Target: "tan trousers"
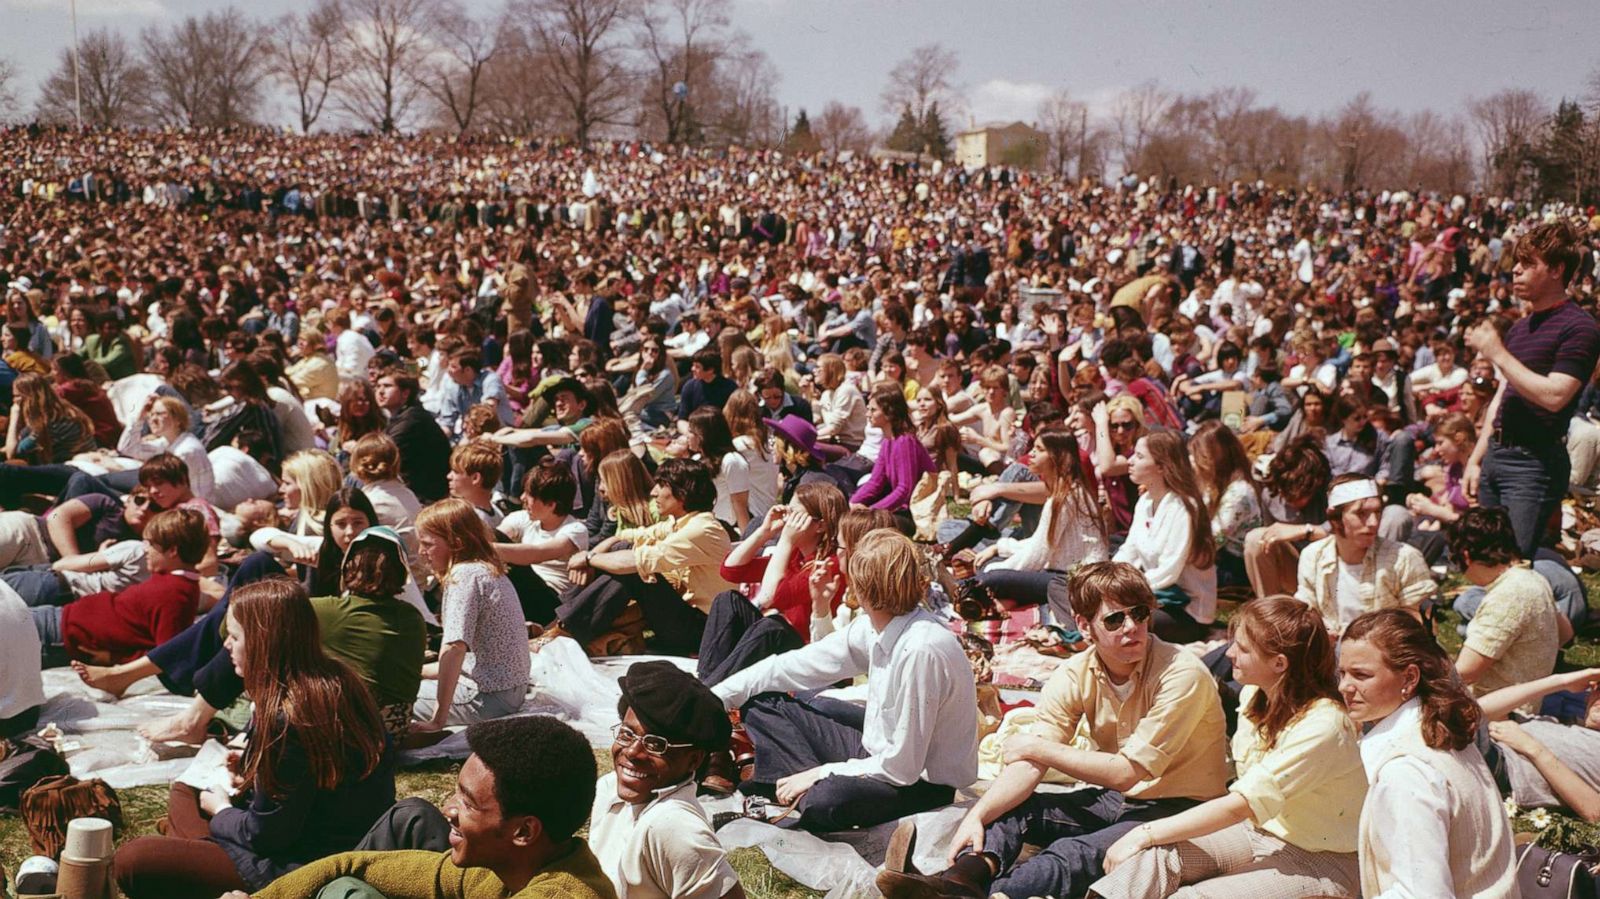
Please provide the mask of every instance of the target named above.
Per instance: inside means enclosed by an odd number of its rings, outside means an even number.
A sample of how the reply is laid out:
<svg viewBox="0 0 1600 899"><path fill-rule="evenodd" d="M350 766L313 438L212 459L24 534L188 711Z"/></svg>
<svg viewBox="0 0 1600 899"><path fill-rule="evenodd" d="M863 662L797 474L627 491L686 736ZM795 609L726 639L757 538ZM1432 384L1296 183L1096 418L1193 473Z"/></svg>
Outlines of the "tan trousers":
<svg viewBox="0 0 1600 899"><path fill-rule="evenodd" d="M1090 895L1111 899L1165 899L1170 896L1191 899L1355 899L1360 896L1357 853L1312 852L1293 845L1250 824L1241 823L1201 838L1141 851L1090 887Z"/></svg>
<svg viewBox="0 0 1600 899"><path fill-rule="evenodd" d="M1291 542L1265 543L1262 538L1267 531L1264 527L1247 532L1244 544L1244 561L1252 589L1258 598L1279 594L1293 595L1296 591L1300 548Z"/></svg>

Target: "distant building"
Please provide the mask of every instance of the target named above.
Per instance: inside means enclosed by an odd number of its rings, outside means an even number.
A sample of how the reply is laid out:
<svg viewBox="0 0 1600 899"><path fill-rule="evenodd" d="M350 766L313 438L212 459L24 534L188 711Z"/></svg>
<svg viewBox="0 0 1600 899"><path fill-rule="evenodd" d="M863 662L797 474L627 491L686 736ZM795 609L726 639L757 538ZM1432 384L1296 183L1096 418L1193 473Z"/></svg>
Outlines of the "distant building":
<svg viewBox="0 0 1600 899"><path fill-rule="evenodd" d="M992 124L958 133L955 137L955 162L966 167L981 167L997 164L1037 167L1043 164L1048 156L1048 135L1022 122L1018 121L1008 125Z"/></svg>

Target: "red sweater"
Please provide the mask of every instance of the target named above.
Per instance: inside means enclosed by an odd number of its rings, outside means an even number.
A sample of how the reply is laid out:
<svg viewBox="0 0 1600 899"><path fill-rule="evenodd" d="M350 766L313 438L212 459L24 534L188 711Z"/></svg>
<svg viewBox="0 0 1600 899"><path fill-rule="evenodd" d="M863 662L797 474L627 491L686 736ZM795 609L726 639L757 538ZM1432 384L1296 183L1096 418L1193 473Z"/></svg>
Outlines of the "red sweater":
<svg viewBox="0 0 1600 899"><path fill-rule="evenodd" d="M147 650L178 635L194 621L197 611L199 591L197 580L180 575L164 573L152 575L148 580L115 593L89 594L62 608L61 624L63 641L69 654L76 658L108 656L114 664L144 655Z"/></svg>
<svg viewBox="0 0 1600 899"><path fill-rule="evenodd" d="M803 643L808 643L810 638L811 600L809 584L810 570L799 554L791 554L789 567L776 588L771 608L777 611L801 637ZM750 585L752 595L764 578L770 557L762 556L740 566L721 565L720 573L723 579L735 584ZM832 571L838 571L838 557L833 555L824 562ZM831 603L831 611L836 611L844 591L842 587Z"/></svg>

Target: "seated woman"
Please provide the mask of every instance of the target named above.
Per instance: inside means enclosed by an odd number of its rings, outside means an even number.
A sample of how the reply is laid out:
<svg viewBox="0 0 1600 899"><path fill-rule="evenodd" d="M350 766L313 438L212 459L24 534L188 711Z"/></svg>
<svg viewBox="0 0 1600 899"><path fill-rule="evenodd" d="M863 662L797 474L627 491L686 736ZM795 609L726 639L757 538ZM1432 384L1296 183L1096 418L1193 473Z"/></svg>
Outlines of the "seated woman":
<svg viewBox="0 0 1600 899"><path fill-rule="evenodd" d="M1352 721L1370 726L1360 745L1370 790L1360 818L1359 853L1362 893L1366 896L1516 896L1516 873L1511 830L1496 784L1473 739L1484 714L1456 677L1451 662L1428 629L1406 609L1384 609L1360 615L1346 628L1339 646L1340 689Z"/></svg>
<svg viewBox="0 0 1600 899"><path fill-rule="evenodd" d="M1517 807L1563 809L1590 823L1600 821L1600 667L1557 674L1494 691L1479 698L1495 750L1491 764L1502 791ZM1569 720L1550 716L1526 717L1517 711L1546 699L1544 710L1550 710L1549 697L1559 707L1570 699L1582 716Z"/></svg>
<svg viewBox="0 0 1600 899"><path fill-rule="evenodd" d="M1040 605L1052 599L1057 621L1072 629L1072 612L1064 594L1064 574L1081 563L1104 561L1110 556L1106 521L1092 482L1084 473L1076 436L1058 427L1036 435L1027 465L1048 490L1039 524L1026 539L1003 538L977 555L975 565L981 569L977 579L997 598L1024 605Z"/></svg>
<svg viewBox="0 0 1600 899"><path fill-rule="evenodd" d="M736 546L721 566L721 577L734 584L760 584L752 597L736 590L722 592L713 601L702 636L697 668L700 680L711 686L769 656L799 648L831 630L831 619L838 606L839 594L814 601L811 585L814 578L830 578L839 572L837 553L838 523L848 508L842 493L830 483L801 484L789 506L774 506L746 539ZM776 537L777 541L771 555L761 556L763 548Z"/></svg>
<svg viewBox="0 0 1600 899"><path fill-rule="evenodd" d="M206 423L201 439L208 452L235 444L235 438L246 432L259 438L261 453L259 461L271 471L278 472L284 459L282 435L264 379L246 361L236 361L229 364L218 377L227 399L212 406L222 406Z"/></svg>
<svg viewBox="0 0 1600 899"><path fill-rule="evenodd" d="M315 565L324 532L323 525L327 503L340 489L342 473L338 463L330 453L318 450L306 450L293 454L283 463L280 494L283 505L279 517L288 521L287 530L271 526L258 528L248 535L250 545L257 551L269 553L282 564Z"/></svg>
<svg viewBox="0 0 1600 899"><path fill-rule="evenodd" d="M719 520L733 527L735 534L743 534L748 530L750 522L765 517L766 510L752 508L749 463L735 446L733 436L721 407L703 404L678 424L679 436L666 451L672 456L696 458L704 462L713 472L716 497L713 513Z"/></svg>
<svg viewBox="0 0 1600 899"><path fill-rule="evenodd" d="M1219 586L1249 587L1249 580L1244 561L1244 543L1248 532L1261 526L1264 520L1259 491L1251 474L1249 460L1244 447L1232 430L1216 421L1204 423L1190 440L1190 454L1206 503L1217 548L1216 566Z"/></svg>
<svg viewBox="0 0 1600 899"><path fill-rule="evenodd" d="M1334 646L1317 613L1291 597L1275 595L1244 604L1230 622L1233 641L1228 652L1237 679L1246 686L1240 701L1239 726L1231 744L1238 775L1226 794L1174 815L1131 829L1108 848L1103 864L1107 874L1091 887L1091 894L1106 899L1171 897L1183 886L1204 882L1199 896L1252 895L1360 897L1357 851L1358 821L1367 788L1357 729L1339 701Z"/></svg>
<svg viewBox="0 0 1600 899"><path fill-rule="evenodd" d="M142 462L163 452L178 456L188 468L191 490L199 497L211 502L214 492L213 470L205 446L191 431L191 422L187 405L177 398L152 393L142 406L137 416L123 431L116 450L122 456ZM103 478L114 487L124 488L123 480L113 473Z"/></svg>
<svg viewBox="0 0 1600 899"><path fill-rule="evenodd" d="M443 588L440 616L443 628L439 660L424 667L422 676L433 683L414 706L413 733L436 732L449 725L468 724L512 714L522 706L529 685L530 661L527 630L518 596L494 548L492 532L469 503L452 497L423 508L417 521L421 557L437 575Z"/></svg>
<svg viewBox="0 0 1600 899"><path fill-rule="evenodd" d="M1268 523L1245 534L1244 561L1252 589L1257 596L1291 593L1296 589L1300 554L1307 545L1332 533L1327 520L1327 492L1333 476L1319 440L1307 437L1291 443L1279 451L1270 462L1263 484L1263 507Z"/></svg>
<svg viewBox="0 0 1600 899"><path fill-rule="evenodd" d="M1429 488L1429 494L1416 493L1406 496L1404 505L1389 505L1384 509L1379 534L1388 539L1409 542L1423 552L1430 564L1438 562L1446 550L1446 540L1442 533L1443 526L1452 522L1472 504L1464 489L1465 465L1476 444L1477 433L1470 419L1458 412L1444 416L1434 428L1434 463L1418 471L1418 479Z"/></svg>
<svg viewBox="0 0 1600 899"><path fill-rule="evenodd" d="M16 509L24 494L35 493L53 497L60 493L77 469L66 464L74 455L94 449L93 424L84 412L58 396L51 386L51 379L43 375L31 374L19 377L12 385L13 399L3 451L8 464L0 467L0 508Z"/></svg>
<svg viewBox="0 0 1600 899"><path fill-rule="evenodd" d="M300 586L285 578L273 578L239 589L226 616L228 654L256 704L244 752L228 757L236 784L244 789L238 807L225 794L174 783L169 794L167 835L139 838L120 847L113 862L119 889L131 899L211 899L228 890L257 890L300 865L353 847L394 802L394 776L379 710L366 685L349 667L323 652L318 621Z"/></svg>
<svg viewBox="0 0 1600 899"><path fill-rule="evenodd" d="M1115 561L1130 563L1144 573L1160 604L1150 626L1157 635L1168 642L1185 643L1205 638L1215 617L1216 595L1215 545L1209 516L1181 435L1171 431L1157 431L1138 440L1128 475L1144 491L1135 508L1133 524L1126 541L1113 557Z"/></svg>
<svg viewBox="0 0 1600 899"><path fill-rule="evenodd" d="M413 559L416 552L415 519L423 506L416 495L400 478L400 452L396 443L386 434L380 432L363 436L356 441L350 457L349 473L360 481L362 491L372 503L379 524L393 528L406 543L408 559Z"/></svg>
<svg viewBox="0 0 1600 899"><path fill-rule="evenodd" d="M898 513L908 509L913 491L923 475L935 472L936 466L911 422L909 409L902 392L892 385L881 385L873 389L867 407L869 424L883 431L883 440L869 478L851 495L851 504Z"/></svg>

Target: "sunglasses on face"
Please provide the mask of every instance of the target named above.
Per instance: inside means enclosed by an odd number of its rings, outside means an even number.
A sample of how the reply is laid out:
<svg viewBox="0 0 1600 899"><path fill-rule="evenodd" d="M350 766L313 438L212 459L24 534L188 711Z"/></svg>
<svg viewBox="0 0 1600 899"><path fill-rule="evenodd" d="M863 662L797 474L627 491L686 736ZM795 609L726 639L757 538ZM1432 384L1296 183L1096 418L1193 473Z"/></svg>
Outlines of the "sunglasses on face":
<svg viewBox="0 0 1600 899"><path fill-rule="evenodd" d="M679 743L672 743L660 736L648 734L640 735L620 723L611 729L614 741L618 745L625 749L630 748L637 742L642 741L646 752L657 757L664 756L670 749L679 748L692 748L693 744Z"/></svg>
<svg viewBox="0 0 1600 899"><path fill-rule="evenodd" d="M1121 631L1130 618L1136 626L1147 622L1153 614L1151 608L1144 606L1136 606L1131 608L1110 613L1102 617L1100 623L1107 631L1114 632Z"/></svg>
<svg viewBox="0 0 1600 899"><path fill-rule="evenodd" d="M147 508L151 511L161 511L160 507L148 494L133 494L130 498L130 502L137 507Z"/></svg>
<svg viewBox="0 0 1600 899"><path fill-rule="evenodd" d="M1114 422L1109 425L1110 430L1117 431L1134 431L1137 427L1137 422Z"/></svg>

